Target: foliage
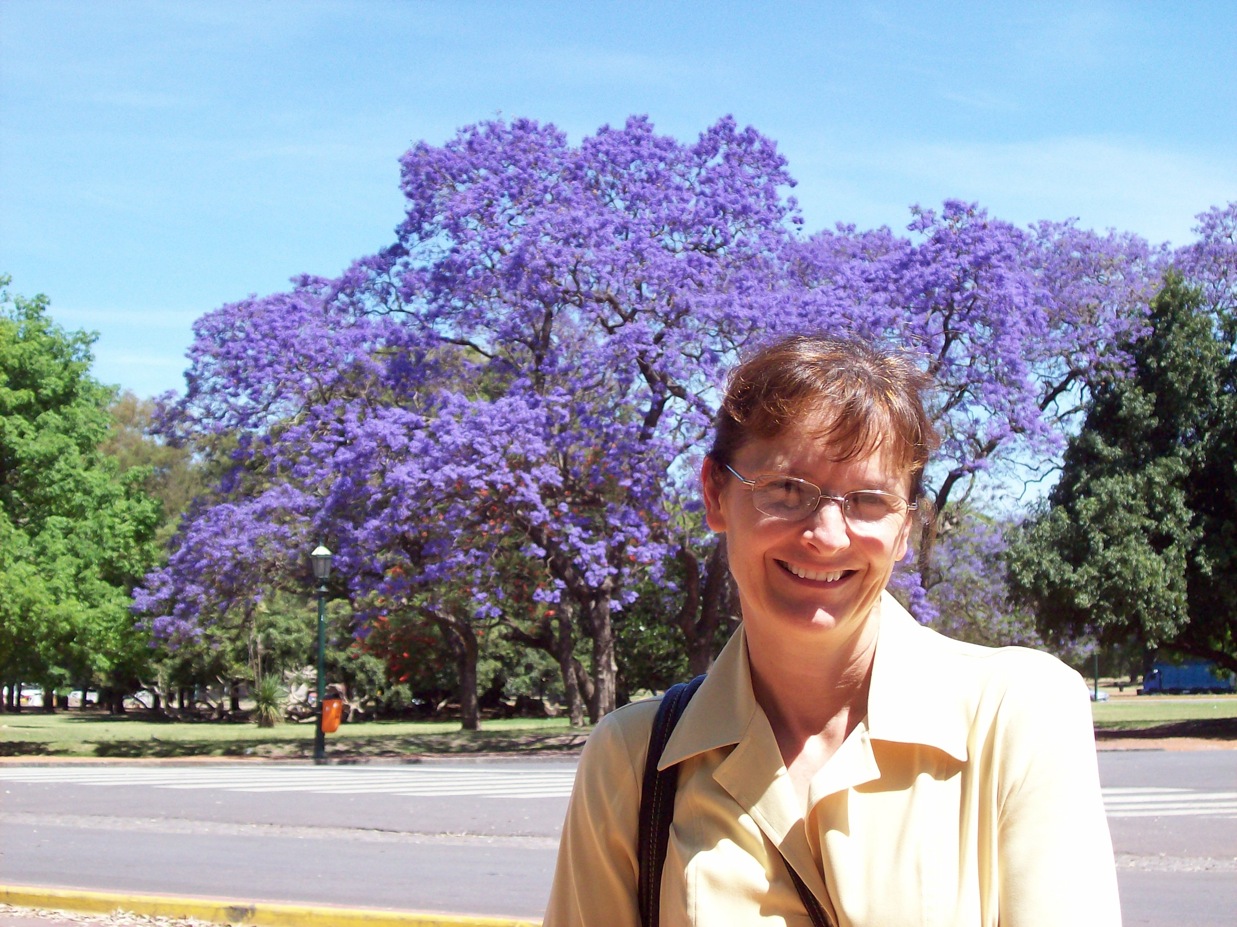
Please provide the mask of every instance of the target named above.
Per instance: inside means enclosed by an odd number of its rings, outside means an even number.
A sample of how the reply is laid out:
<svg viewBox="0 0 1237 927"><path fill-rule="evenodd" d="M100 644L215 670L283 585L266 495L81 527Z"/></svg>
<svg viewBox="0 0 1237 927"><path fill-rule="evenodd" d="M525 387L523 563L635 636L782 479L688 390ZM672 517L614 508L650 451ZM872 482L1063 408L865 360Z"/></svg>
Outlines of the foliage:
<svg viewBox="0 0 1237 927"><path fill-rule="evenodd" d="M154 430L156 400L140 398L126 389L115 399L110 408L111 421L108 434L100 448L103 453L116 459L121 474L140 467L143 475L142 487L146 494L162 503L162 518L158 534L159 546L164 547L174 531L181 516L195 498L206 491L208 484L203 465L188 447L172 445L158 436Z"/></svg>
<svg viewBox="0 0 1237 927"><path fill-rule="evenodd" d="M145 666L144 640L133 628L128 613L129 588L156 562L153 537L159 506L140 489L145 475L140 469L121 475L117 461L99 450L107 435L112 392L89 376L93 335L66 332L49 319L47 297L9 297L7 277L0 277L0 679L39 681L47 691L64 685L104 685L131 692Z"/></svg>
<svg viewBox="0 0 1237 927"><path fill-rule="evenodd" d="M1117 382L1130 371L1129 344L1142 332L1164 255L1134 236L1085 232L1066 221L1018 229L972 204L949 201L939 211L915 207L906 235L846 227L803 237L786 166L772 141L725 118L688 144L658 135L647 119L636 117L571 145L556 128L521 119L468 126L442 146L419 143L401 161L405 214L389 247L357 261L336 279L300 277L291 290L224 306L197 321L186 394L164 410L163 435L194 446L225 473L185 517L165 569L150 573L135 603L169 642L191 640L248 613L270 590L304 588L304 553L323 539L338 553L333 593L348 600L362 632L383 622L441 645L407 650L406 686L439 673L456 679L463 713L486 682L487 639L499 632L554 659L573 722L602 715L620 701L622 685L658 685L686 648L692 668L705 666L729 619L724 549L700 525L695 477L725 370L747 346L791 331L846 331L910 347L942 384L932 411L942 435L940 462L927 476L938 515L898 583L923 620L942 607L990 622L987 637L1023 636L1018 613L1001 608L998 578L961 592L946 568L967 559L966 513L1013 510L1020 483L1053 471L1094 384Z"/></svg>
<svg viewBox="0 0 1237 927"><path fill-rule="evenodd" d="M1011 572L1017 591L1035 606L1042 627L1074 633L1090 630L1112 644L1132 636L1150 649L1163 645L1237 669L1237 594L1228 580L1237 568L1237 365L1231 303L1204 303L1201 289L1173 273L1152 306L1151 331L1134 345L1135 374L1129 379L1114 380L1095 391L1083 429L1067 451L1061 481L1050 497L1050 507L1030 526L1011 554Z"/></svg>
<svg viewBox="0 0 1237 927"><path fill-rule="evenodd" d="M253 717L258 727L265 728L274 727L282 721L285 696L284 688L279 678L273 675L266 675L259 678L252 692L254 703Z"/></svg>
<svg viewBox="0 0 1237 927"><path fill-rule="evenodd" d="M1179 250L1174 257L1174 265L1185 280L1200 290L1203 304L1208 306L1221 326L1227 337L1232 337L1232 326L1237 318L1237 201L1233 201L1224 206L1216 206L1199 215L1195 241Z"/></svg>
<svg viewBox="0 0 1237 927"><path fill-rule="evenodd" d="M937 550L938 568L941 579L928 593L937 616L933 623L934 628L953 638L989 646L1044 646L1028 610L1008 601L1004 559L1008 536L1013 526L972 510L960 518L956 529L943 539Z"/></svg>
<svg viewBox="0 0 1237 927"><path fill-rule="evenodd" d="M381 662L384 677L397 691L389 694L382 691L383 686L378 686L379 705L386 711L407 711L420 706L425 710L448 700L455 692L454 661L440 631L419 621L405 620L397 616L378 616L370 624L364 638L358 641L351 657L356 660L363 653Z"/></svg>
<svg viewBox="0 0 1237 927"><path fill-rule="evenodd" d="M646 120L634 119L571 148L556 130L525 121L474 126L440 149L420 144L403 158L403 185L409 209L392 248L358 263L338 281L302 280L294 292L226 307L198 322L188 393L170 418L177 434L238 435L237 470L187 522L167 570L151 577L138 602L159 632L175 638L246 602L315 535L331 536L352 598L453 625L467 644L469 623L503 616L509 591L495 566L524 561L516 573L536 577L532 601L565 614L593 641L594 716L614 707L616 669L611 613L631 601L634 580L660 571L675 540L665 536L668 479L682 483L692 468L684 462L708 423L709 397L725 361L753 328L755 268L782 250L791 213L778 191L789 182L771 142L724 119L689 146L655 135Z"/></svg>

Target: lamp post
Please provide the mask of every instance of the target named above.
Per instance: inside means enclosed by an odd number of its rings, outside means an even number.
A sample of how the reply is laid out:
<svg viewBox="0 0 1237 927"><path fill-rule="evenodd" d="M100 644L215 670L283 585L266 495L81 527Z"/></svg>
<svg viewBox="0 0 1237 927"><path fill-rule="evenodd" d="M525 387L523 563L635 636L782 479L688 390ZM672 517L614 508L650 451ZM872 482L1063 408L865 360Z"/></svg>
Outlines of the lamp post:
<svg viewBox="0 0 1237 927"><path fill-rule="evenodd" d="M319 545L310 555L313 575L318 584L317 589L318 620L317 635L317 719L314 746L314 763L319 764L325 763L325 733L323 727L323 708L325 697L325 599L332 562L332 552L323 545Z"/></svg>

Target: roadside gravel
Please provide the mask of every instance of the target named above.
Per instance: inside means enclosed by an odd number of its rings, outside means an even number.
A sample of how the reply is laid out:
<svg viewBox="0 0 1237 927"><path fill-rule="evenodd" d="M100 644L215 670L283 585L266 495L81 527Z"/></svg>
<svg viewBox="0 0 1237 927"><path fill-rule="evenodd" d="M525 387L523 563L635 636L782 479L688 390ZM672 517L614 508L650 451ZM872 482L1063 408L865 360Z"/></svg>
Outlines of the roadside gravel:
<svg viewBox="0 0 1237 927"><path fill-rule="evenodd" d="M90 914L51 909L18 907L0 903L0 927L76 927L80 925L93 925L97 927L218 927L211 922L191 918L187 919L147 916L119 910L108 914Z"/></svg>

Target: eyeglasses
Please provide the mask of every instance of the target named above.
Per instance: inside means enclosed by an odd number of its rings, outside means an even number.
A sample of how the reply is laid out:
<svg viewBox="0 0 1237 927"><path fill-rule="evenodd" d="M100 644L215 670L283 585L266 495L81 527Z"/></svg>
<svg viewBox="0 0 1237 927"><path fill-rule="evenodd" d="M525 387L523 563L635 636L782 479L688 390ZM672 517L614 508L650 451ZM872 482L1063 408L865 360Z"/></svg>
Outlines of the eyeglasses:
<svg viewBox="0 0 1237 927"><path fill-rule="evenodd" d="M777 475L760 476L755 479L746 478L726 463L725 468L751 490L753 503L758 511L771 517L788 520L803 520L817 510L822 501L837 503L847 524L852 530L872 532L895 523L897 519L918 507L916 502L910 502L894 494L878 490L856 490L837 496L826 494L816 485L801 479Z"/></svg>

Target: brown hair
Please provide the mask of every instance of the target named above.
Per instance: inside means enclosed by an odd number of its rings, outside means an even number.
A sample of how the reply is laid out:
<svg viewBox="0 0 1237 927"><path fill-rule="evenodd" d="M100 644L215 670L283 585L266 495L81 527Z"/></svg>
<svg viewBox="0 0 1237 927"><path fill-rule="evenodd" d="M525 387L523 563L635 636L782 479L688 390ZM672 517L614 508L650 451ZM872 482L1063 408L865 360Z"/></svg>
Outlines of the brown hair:
<svg viewBox="0 0 1237 927"><path fill-rule="evenodd" d="M737 450L753 438L772 439L791 423L810 414L822 413L819 439L831 446L833 459L843 461L863 457L883 448L893 466L910 477L912 502L922 494L923 472L937 437L925 408L924 397L932 381L907 354L853 339L797 335L778 341L756 351L731 372L724 400L715 419L715 434L709 457L719 465L729 464Z"/></svg>

